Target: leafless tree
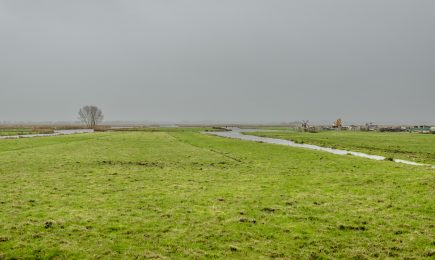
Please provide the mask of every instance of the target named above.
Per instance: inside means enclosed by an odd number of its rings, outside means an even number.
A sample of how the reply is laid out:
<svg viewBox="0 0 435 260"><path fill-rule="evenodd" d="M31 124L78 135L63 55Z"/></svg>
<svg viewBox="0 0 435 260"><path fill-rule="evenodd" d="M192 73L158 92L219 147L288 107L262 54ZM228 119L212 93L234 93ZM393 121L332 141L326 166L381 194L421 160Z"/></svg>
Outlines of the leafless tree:
<svg viewBox="0 0 435 260"><path fill-rule="evenodd" d="M96 125L97 125L102 122L104 117L101 110L98 107L94 106L85 106L79 110L79 119L89 128L90 128L94 129Z"/></svg>

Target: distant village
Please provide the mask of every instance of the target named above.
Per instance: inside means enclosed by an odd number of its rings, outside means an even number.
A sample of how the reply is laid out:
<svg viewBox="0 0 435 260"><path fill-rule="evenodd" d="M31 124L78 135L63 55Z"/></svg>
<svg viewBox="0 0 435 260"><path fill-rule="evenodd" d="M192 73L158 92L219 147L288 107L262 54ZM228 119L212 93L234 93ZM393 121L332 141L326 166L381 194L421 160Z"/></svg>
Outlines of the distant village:
<svg viewBox="0 0 435 260"><path fill-rule="evenodd" d="M356 131L369 131L390 132L410 132L426 134L435 134L435 126L426 125L404 126L382 126L375 124L371 122L364 125L348 125L344 124L342 119L337 119L333 124L324 126L310 126L308 121L302 121L300 128L301 130L309 132L314 132L330 130Z"/></svg>

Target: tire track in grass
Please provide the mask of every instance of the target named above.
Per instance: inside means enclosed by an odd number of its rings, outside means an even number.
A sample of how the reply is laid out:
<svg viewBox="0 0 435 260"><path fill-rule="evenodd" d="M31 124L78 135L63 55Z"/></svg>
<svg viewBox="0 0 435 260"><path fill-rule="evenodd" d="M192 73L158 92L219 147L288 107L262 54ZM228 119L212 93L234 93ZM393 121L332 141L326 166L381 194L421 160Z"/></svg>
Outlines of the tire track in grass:
<svg viewBox="0 0 435 260"><path fill-rule="evenodd" d="M202 147L202 146L195 145L184 140L182 140L178 138L171 133L166 133L171 136L176 140L181 143L186 144L190 146L194 147L198 149L208 151L212 153L217 154L224 157L229 159L233 161L235 161L239 163L243 163L244 162L240 159L236 157L231 156L223 152L215 150L211 148Z"/></svg>

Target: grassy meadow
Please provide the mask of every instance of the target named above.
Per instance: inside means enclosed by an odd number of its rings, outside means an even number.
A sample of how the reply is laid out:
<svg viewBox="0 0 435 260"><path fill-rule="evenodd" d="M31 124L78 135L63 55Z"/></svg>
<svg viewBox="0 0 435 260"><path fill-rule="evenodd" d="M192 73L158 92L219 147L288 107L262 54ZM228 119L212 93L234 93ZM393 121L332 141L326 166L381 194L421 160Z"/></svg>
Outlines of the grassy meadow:
<svg viewBox="0 0 435 260"><path fill-rule="evenodd" d="M267 137L290 140L300 143L304 143L313 144L321 146L362 152L370 154L381 155L392 158L408 160L435 165L435 134L426 134L402 132L397 133L391 132L374 132L352 131L324 131L317 133L304 132L288 130L285 131L248 133L252 135Z"/></svg>
<svg viewBox="0 0 435 260"><path fill-rule="evenodd" d="M375 161L283 146L221 138L200 133L199 129L105 132L100 133L0 141L0 259L53 258L83 259L152 258L160 259L171 258L296 258L433 258L435 254L435 205L434 201L435 170L424 167L402 165L387 161ZM422 141L421 158L427 158L427 144ZM418 154L419 149L413 148L413 154Z"/></svg>

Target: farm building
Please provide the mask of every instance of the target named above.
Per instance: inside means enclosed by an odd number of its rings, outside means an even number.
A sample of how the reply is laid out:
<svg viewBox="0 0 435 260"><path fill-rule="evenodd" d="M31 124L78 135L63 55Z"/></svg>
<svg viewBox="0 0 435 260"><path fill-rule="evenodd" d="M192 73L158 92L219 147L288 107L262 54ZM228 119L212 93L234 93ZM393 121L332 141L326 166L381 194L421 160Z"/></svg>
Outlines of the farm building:
<svg viewBox="0 0 435 260"><path fill-rule="evenodd" d="M420 126L415 126L411 128L410 129L411 132L417 132L426 133L430 133L432 131L433 127L425 125L418 125Z"/></svg>
<svg viewBox="0 0 435 260"><path fill-rule="evenodd" d="M371 123L366 123L365 126L364 130L369 131L375 131L379 129L379 126L370 122Z"/></svg>

